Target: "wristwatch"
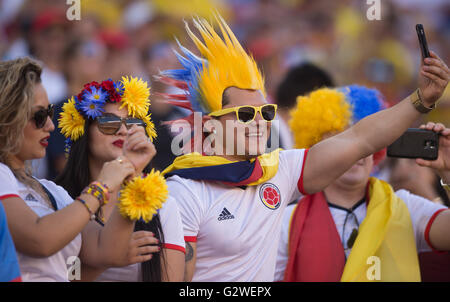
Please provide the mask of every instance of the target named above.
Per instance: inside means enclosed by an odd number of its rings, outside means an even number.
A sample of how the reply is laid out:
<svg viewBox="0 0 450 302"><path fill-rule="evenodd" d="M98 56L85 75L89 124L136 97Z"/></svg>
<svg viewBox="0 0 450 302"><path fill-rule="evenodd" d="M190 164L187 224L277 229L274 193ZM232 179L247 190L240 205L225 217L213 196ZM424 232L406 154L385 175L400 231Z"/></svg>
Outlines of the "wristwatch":
<svg viewBox="0 0 450 302"><path fill-rule="evenodd" d="M420 89L418 89L410 96L411 100L411 101L416 110L417 110L421 113L427 113L434 109L436 106L436 104L434 104L430 107L427 107L423 104L422 99L420 93Z"/></svg>
<svg viewBox="0 0 450 302"><path fill-rule="evenodd" d="M448 184L444 184L442 178L440 181L441 186L447 191L450 192L450 185Z"/></svg>

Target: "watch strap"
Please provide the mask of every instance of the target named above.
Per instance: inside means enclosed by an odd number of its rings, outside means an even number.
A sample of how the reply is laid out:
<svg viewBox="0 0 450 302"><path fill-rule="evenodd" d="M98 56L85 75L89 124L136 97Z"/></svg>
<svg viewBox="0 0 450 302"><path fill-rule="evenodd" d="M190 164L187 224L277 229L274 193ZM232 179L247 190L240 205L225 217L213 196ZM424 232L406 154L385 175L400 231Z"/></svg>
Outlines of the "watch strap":
<svg viewBox="0 0 450 302"><path fill-rule="evenodd" d="M420 93L420 89L417 89L410 97L412 103L416 110L423 114L426 113L430 112L432 110L437 106L434 104L430 107L426 107L423 103Z"/></svg>

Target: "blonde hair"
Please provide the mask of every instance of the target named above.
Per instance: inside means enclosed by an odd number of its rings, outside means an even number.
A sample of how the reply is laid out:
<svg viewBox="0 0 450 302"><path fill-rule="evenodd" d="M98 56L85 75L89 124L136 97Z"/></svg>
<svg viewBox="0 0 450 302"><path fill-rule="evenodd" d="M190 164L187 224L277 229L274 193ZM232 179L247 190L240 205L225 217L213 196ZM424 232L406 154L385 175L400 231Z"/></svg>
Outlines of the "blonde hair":
<svg viewBox="0 0 450 302"><path fill-rule="evenodd" d="M24 57L18 59L0 62L0 130L0 162L10 167L17 180L29 186L39 193L46 201L48 199L42 189L39 183L31 177L31 168L29 167L25 170L17 170L12 167L10 157L18 153L21 147L24 137L23 133L26 125L31 117L31 111L34 98L34 91L35 85L41 83L41 76L42 68L38 62L28 57Z"/></svg>
<svg viewBox="0 0 450 302"><path fill-rule="evenodd" d="M220 15L216 15L216 20L219 26L223 38L221 38L210 23L203 19L194 20L194 25L199 31L204 41L204 43L192 32L186 22L186 29L188 34L200 52L207 62L204 62L203 67L198 76L198 87L203 98L207 102L209 111L214 111L222 109L222 102L223 92L230 87L236 87L242 89L260 90L265 97L266 95L264 84L264 79L257 65L252 56L247 54L225 21Z"/></svg>
<svg viewBox="0 0 450 302"><path fill-rule="evenodd" d="M189 101L191 110L209 113L222 109L224 91L231 86L241 89L260 90L265 97L264 77L260 71L254 58L245 51L225 21L219 14L214 14L219 28L218 32L207 20L199 18L193 19L194 27L198 30L199 35L194 34L186 21L185 26L187 33L195 45L201 56L197 56L178 42L182 55L175 51L177 57L183 68L161 71L159 80L189 92L185 94L163 94L166 98Z"/></svg>

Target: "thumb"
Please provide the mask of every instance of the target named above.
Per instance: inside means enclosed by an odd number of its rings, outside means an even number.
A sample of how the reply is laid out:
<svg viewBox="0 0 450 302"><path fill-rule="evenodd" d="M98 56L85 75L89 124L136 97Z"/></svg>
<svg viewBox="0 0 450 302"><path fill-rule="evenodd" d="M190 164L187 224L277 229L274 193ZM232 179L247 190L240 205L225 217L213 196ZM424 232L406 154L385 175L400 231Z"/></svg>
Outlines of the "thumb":
<svg viewBox="0 0 450 302"><path fill-rule="evenodd" d="M432 165L432 161L426 160L419 158L418 159L417 157L416 162L419 166L428 167L430 167Z"/></svg>

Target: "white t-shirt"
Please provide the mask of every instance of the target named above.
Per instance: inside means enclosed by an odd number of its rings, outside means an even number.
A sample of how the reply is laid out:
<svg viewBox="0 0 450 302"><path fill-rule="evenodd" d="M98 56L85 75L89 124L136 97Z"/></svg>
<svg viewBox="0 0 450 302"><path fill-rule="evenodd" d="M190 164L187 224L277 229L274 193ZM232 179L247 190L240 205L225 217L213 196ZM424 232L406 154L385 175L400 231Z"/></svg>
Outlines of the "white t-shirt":
<svg viewBox="0 0 450 302"><path fill-rule="evenodd" d="M442 209L448 209L444 206L433 202L402 189L394 193L404 201L409 211L413 227L417 249L418 253L433 250L426 240L427 235L426 231L432 223L431 219L435 213ZM329 208L336 226L342 242L347 242L353 228L359 228L366 215L366 203L362 201L353 211L354 215L348 215L345 229L344 240L343 240L344 225L348 210L329 204ZM279 281L283 279L285 270L288 260L288 252L289 230L291 218L296 208L297 204L292 204L286 208L283 218L281 233L281 237L279 243L275 276L275 281ZM347 259L351 250L345 251Z"/></svg>
<svg viewBox="0 0 450 302"><path fill-rule="evenodd" d="M17 252L22 278L23 281L56 281L60 282L64 281L68 281L68 265L66 264L69 257L79 255L82 241L81 234L78 234L72 241L61 250L50 257L44 258L36 258ZM54 213L54 211L47 202L44 201L40 195L30 188L17 181L9 167L0 162L0 200L9 197L19 197L40 217ZM58 209L62 209L74 201L63 188L50 181L42 179L40 181L53 196L57 202ZM62 222L61 227L64 227Z"/></svg>
<svg viewBox="0 0 450 302"><path fill-rule="evenodd" d="M164 244L162 248L178 250L185 253L185 245L183 233L183 228L179 211L176 203L171 196L169 197L159 212L162 230L164 237ZM129 266L117 268L110 268L103 272L95 281L99 281L104 282L108 281L119 282L135 282L142 281L141 264L137 263Z"/></svg>
<svg viewBox="0 0 450 302"><path fill-rule="evenodd" d="M266 182L257 186L249 186L245 188L227 186L218 182L200 181L185 179L175 176L168 178L169 193L177 201L184 227L185 242L193 241L197 243L196 264L193 281L273 281L279 237L284 208L292 201L301 196L297 187L301 175L306 150L289 150L280 152L278 171L274 177Z"/></svg>

